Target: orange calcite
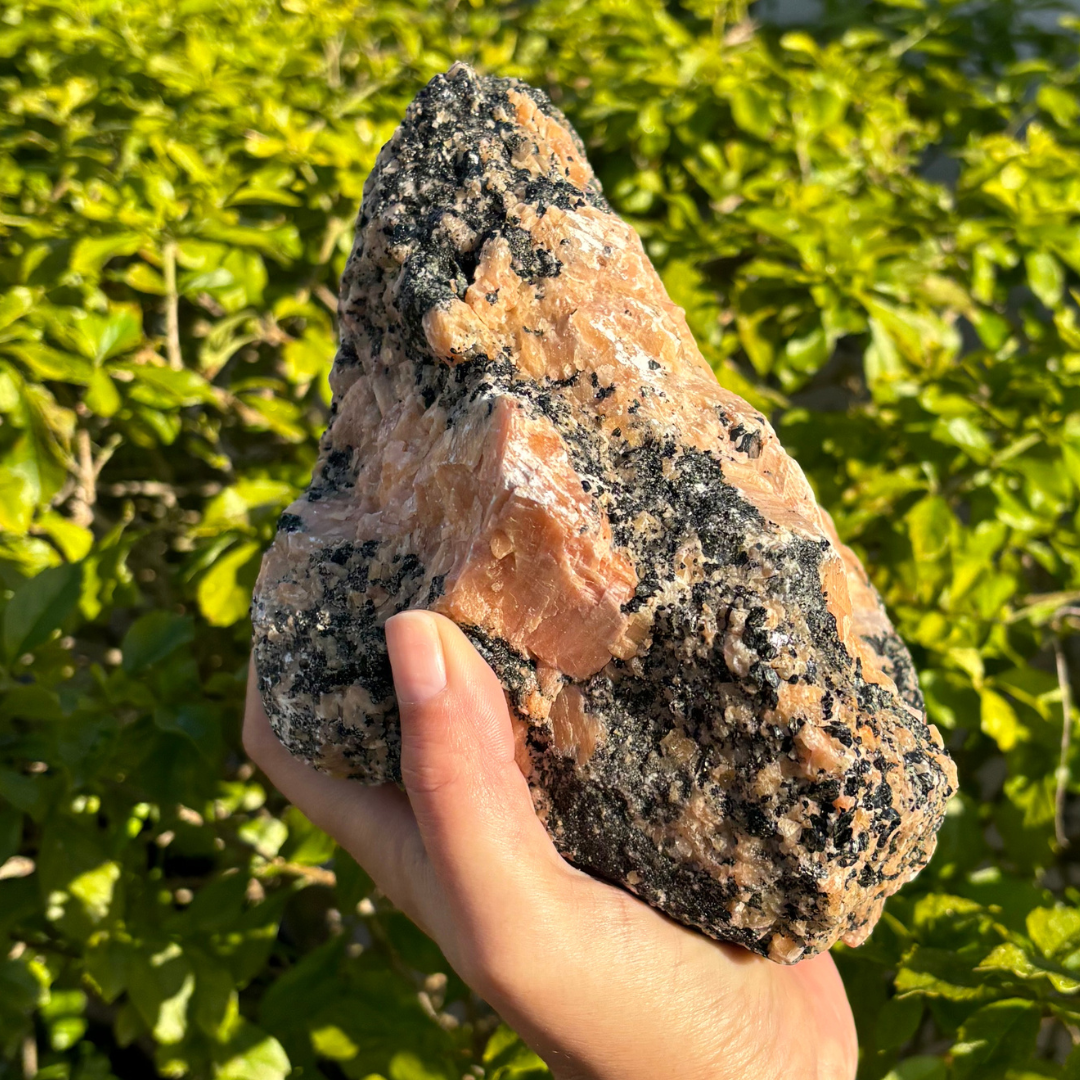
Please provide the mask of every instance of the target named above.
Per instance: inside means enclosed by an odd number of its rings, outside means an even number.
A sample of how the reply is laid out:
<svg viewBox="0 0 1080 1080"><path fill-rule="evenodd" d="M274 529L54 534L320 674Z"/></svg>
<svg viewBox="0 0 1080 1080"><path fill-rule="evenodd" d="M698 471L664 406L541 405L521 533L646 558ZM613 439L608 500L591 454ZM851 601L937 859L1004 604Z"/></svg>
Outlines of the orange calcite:
<svg viewBox="0 0 1080 1080"><path fill-rule="evenodd" d="M294 753L324 770L374 783L400 780L400 737L382 627L391 613L426 606L456 620L501 677L513 709L520 764L556 846L574 864L621 885L688 925L785 963L868 935L886 899L928 861L956 775L935 728L927 724L911 661L870 583L763 415L718 384L632 230L607 207L576 134L542 94L514 80L482 78L460 63L425 87L382 152L368 183L340 299L341 344L332 376L333 412L310 488L286 513L262 569L253 606L259 686L276 732Z"/></svg>

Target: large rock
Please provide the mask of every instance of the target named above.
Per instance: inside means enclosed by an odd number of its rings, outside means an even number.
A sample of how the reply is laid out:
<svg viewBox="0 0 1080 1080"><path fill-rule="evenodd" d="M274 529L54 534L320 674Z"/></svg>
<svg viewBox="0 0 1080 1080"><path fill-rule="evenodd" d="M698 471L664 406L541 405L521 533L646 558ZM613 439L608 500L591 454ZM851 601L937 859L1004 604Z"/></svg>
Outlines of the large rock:
<svg viewBox="0 0 1080 1080"><path fill-rule="evenodd" d="M403 608L428 607L455 619L505 682L536 807L560 851L575 864L625 887L680 921L783 962L866 937L889 895L926 864L956 776L936 728L927 724L911 661L866 577L763 416L718 384L632 230L609 210L574 131L543 94L514 80L483 78L459 63L420 92L366 183L354 249L342 280L332 415L309 491L284 514L258 583L253 608L259 686L274 729L292 752L322 769L373 783L399 780L399 729L381 624Z"/></svg>

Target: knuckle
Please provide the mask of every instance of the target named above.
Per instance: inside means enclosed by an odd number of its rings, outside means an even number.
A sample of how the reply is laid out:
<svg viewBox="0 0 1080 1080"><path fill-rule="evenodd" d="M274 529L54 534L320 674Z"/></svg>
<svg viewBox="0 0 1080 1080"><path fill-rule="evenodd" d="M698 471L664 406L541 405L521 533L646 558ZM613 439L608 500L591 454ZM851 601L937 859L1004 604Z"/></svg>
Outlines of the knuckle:
<svg viewBox="0 0 1080 1080"><path fill-rule="evenodd" d="M436 796L457 784L460 776L460 769L454 757L443 755L437 756L412 747L412 752L403 753L401 765L402 780L408 792L429 797Z"/></svg>
<svg viewBox="0 0 1080 1080"><path fill-rule="evenodd" d="M354 856L370 875L379 889L399 908L418 921L419 901L432 889L429 880L427 860L422 846L412 836L405 838L399 838L385 857L376 863L365 857L367 852L355 852Z"/></svg>

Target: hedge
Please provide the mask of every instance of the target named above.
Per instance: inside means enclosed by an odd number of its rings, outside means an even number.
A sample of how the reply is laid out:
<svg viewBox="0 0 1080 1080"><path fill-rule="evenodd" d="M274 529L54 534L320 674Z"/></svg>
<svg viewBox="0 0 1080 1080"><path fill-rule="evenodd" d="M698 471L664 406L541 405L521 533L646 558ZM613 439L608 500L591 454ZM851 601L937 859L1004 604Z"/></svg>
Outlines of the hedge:
<svg viewBox="0 0 1080 1080"><path fill-rule="evenodd" d="M291 1077L540 1078L547 1071L450 970L434 945L389 907L360 868L259 779L239 746L251 583L279 512L307 482L327 408L336 294L366 173L418 87L457 58L543 86L578 126L613 206L633 222L721 381L769 412L846 539L862 554L917 662L932 718L943 729L962 776L931 867L892 901L868 945L834 952L858 1016L863 1080L1080 1077L1080 794L1068 685L1080 661L1080 82L1077 21L1038 15L1034 3L834 2L812 26L754 24L741 0L449 0L5 0L0 18L0 1077L273 1080Z"/></svg>

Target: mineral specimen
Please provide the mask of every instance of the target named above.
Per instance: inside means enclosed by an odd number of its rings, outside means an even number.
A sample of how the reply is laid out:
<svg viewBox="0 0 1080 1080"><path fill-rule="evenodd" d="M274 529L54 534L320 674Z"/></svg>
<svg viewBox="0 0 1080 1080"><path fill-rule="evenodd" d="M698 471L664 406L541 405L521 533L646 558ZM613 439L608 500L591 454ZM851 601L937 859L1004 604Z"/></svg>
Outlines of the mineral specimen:
<svg viewBox="0 0 1080 1080"><path fill-rule="evenodd" d="M323 770L373 783L400 780L398 720L381 625L402 608L429 607L457 621L504 682L537 812L567 860L631 891L679 921L783 963L868 936L884 901L928 861L956 775L936 728L926 723L912 664L865 575L762 415L718 384L633 232L606 204L577 134L543 94L515 80L482 77L458 63L419 93L370 175L339 299L341 342L332 374L333 406L311 487L284 515L262 569L253 605L258 682L272 725L292 752Z"/></svg>

